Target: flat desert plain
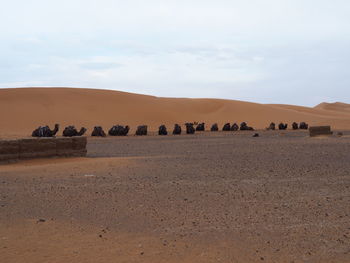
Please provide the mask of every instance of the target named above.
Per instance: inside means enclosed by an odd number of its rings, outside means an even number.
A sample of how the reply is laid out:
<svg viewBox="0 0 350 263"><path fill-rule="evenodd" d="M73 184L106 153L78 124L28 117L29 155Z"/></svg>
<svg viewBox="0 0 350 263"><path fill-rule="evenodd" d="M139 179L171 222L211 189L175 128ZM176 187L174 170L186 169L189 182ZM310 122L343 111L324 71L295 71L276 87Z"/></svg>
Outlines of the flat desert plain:
<svg viewBox="0 0 350 263"><path fill-rule="evenodd" d="M341 136L310 138L305 131L260 131L260 137L254 139L251 132L204 132L193 135L102 138L88 140L88 154L86 158L35 160L0 166L0 248L1 262L216 262L350 262L350 131Z"/></svg>
<svg viewBox="0 0 350 263"><path fill-rule="evenodd" d="M59 123L63 129L66 125L86 126L89 134L93 126L102 125L106 132L113 124L130 125L132 129L128 137L88 138L88 155L84 158L32 160L0 165L0 263L78 262L282 262L341 263L350 262L350 105L342 103L322 103L314 108L288 105L270 105L226 100L204 99L170 99L112 91L60 88L0 89L0 138L29 137L33 129L40 125ZM154 134L160 124L166 124L170 132L174 124L194 121L205 122L208 127L216 121L220 127L226 122L246 122L258 130L260 137L252 138L253 132L199 132L194 135L160 136ZM296 122L306 121L311 125L332 125L333 130L343 131L343 136L334 136L310 138L307 131L264 131L271 121ZM149 124L150 135L142 137L134 136L135 128L139 124Z"/></svg>

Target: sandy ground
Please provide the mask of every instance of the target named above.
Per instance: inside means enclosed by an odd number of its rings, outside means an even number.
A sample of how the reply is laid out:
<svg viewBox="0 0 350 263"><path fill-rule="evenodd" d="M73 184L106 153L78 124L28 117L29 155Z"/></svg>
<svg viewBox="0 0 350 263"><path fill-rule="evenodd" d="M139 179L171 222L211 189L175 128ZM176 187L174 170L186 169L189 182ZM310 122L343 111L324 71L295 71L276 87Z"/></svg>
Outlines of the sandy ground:
<svg viewBox="0 0 350 263"><path fill-rule="evenodd" d="M342 137L331 137L309 138L305 132L277 132L260 132L260 138L252 138L251 132L225 133L202 133L194 135L171 136L163 137L159 136L89 139L88 158L37 160L0 166L0 262L194 262L350 262L350 131Z"/></svg>
<svg viewBox="0 0 350 263"><path fill-rule="evenodd" d="M0 138L9 138L30 136L33 130L41 125L48 125L52 127L56 122L61 125L60 135L65 126L74 125L78 127L85 126L90 135L94 126L101 125L107 132L110 127L117 124L131 126L130 134L134 134L138 125L148 125L150 130L155 131L163 123L171 130L176 122L182 125L186 122L206 122L208 130L213 123L218 123L221 128L225 122L238 123L245 121L256 129L264 129L272 122L288 122L290 126L292 122L307 122L311 125L331 125L333 129L350 129L350 104L336 103L331 104L323 103L314 108L289 105L270 105L230 100L208 99L164 98L107 90L60 88L24 88L20 89L0 89Z"/></svg>

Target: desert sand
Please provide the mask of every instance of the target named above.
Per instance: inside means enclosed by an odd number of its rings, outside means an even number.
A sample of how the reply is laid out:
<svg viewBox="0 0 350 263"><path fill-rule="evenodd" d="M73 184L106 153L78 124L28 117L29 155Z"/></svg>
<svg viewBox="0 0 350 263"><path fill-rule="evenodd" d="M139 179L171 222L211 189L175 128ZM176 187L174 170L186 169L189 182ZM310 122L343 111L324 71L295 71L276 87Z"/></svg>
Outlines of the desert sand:
<svg viewBox="0 0 350 263"><path fill-rule="evenodd" d="M0 248L1 262L11 263L68 262L208 262L282 262L343 263L350 262L350 231L349 227L350 199L350 164L349 159L350 131L341 136L309 138L306 131L260 131L260 137L254 139L251 132L203 132L195 135L106 138L89 138L87 158L35 160L0 166Z"/></svg>
<svg viewBox="0 0 350 263"><path fill-rule="evenodd" d="M161 98L115 91L61 88L0 89L0 138L27 137L38 125L60 123L62 127L67 125L86 126L89 130L96 125L103 125L106 131L113 124L131 125L131 136L137 125L148 124L152 132L149 136L141 137L132 136L99 138L88 137L87 156L83 158L27 160L9 164L0 164L0 263L77 262L173 262L196 263L217 262L350 263L350 156L350 105L342 103L322 103L313 108L290 105L270 105L228 100L204 99ZM218 123L246 121L259 130L260 137L253 138L254 131L222 132L198 132L194 135L166 136L153 135L160 124L166 124L171 129L174 123L194 122ZM334 130L342 130L344 136L329 136L310 138L307 131L263 131L271 121L278 122L305 121L312 125L330 124Z"/></svg>
<svg viewBox="0 0 350 263"><path fill-rule="evenodd" d="M130 133L134 133L136 125L148 124L150 130L156 130L161 123L171 127L176 123L183 124L187 122L204 122L209 125L216 122L221 126L227 122L240 122L245 121L256 129L263 129L268 126L270 122L288 122L288 123L305 121L313 125L332 125L332 129L350 129L350 105L341 103L329 104L323 103L313 108L287 105L268 105L231 100L207 99L163 98L115 91L87 89L59 88L20 88L16 89L0 89L0 138L11 137L21 137L30 135L35 128L41 125L53 125L58 122L62 127L67 125L84 126L89 129L87 133L91 133L91 129L96 125L104 126L105 130L116 124L132 126Z"/></svg>

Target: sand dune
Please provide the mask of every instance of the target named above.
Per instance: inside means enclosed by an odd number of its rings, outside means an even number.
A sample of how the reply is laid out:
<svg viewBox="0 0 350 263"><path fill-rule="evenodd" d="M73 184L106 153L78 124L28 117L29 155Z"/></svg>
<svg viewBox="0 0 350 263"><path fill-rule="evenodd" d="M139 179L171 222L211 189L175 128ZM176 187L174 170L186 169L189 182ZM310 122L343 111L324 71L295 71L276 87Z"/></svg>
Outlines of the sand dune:
<svg viewBox="0 0 350 263"><path fill-rule="evenodd" d="M171 126L175 123L181 123L196 121L210 124L216 122L220 125L226 122L237 122L246 121L251 125L259 129L266 128L271 121L280 122L306 121L313 125L329 124L338 129L350 129L350 105L341 103L331 104L323 103L314 108L285 105L268 105L230 100L208 99L162 98L116 91L87 89L61 88L20 88L16 89L0 89L0 137L28 136L34 128L40 125L59 123L63 126L67 125L84 126L91 130L94 125L102 125L106 129L114 124L128 124L134 129L136 125L147 124L151 130L156 130L161 123Z"/></svg>
<svg viewBox="0 0 350 263"><path fill-rule="evenodd" d="M323 102L315 107L315 109L317 109L331 111L341 112L350 113L350 104L343 103L339 102L333 103L329 103Z"/></svg>

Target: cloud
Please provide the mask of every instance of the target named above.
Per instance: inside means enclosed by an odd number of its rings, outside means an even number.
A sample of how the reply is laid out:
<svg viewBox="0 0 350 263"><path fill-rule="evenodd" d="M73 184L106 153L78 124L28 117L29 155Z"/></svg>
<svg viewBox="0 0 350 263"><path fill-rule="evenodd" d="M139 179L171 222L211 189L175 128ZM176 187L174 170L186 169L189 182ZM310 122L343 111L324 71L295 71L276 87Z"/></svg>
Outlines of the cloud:
<svg viewBox="0 0 350 263"><path fill-rule="evenodd" d="M171 0L167 1L153 0L148 1L132 0L128 1L108 0L95 1L69 0L54 1L34 0L30 1L12 0L2 4L0 16L0 87L9 87L38 85L53 86L67 86L116 89L162 96L193 97L216 97L264 102L289 103L311 105L316 103L317 98L332 98L342 101L350 101L348 70L350 58L348 47L350 43L350 19L347 13L350 7L350 2L343 0L328 1L319 0L316 5L313 1L297 0L235 1L223 0L213 1L205 0L199 1Z"/></svg>

